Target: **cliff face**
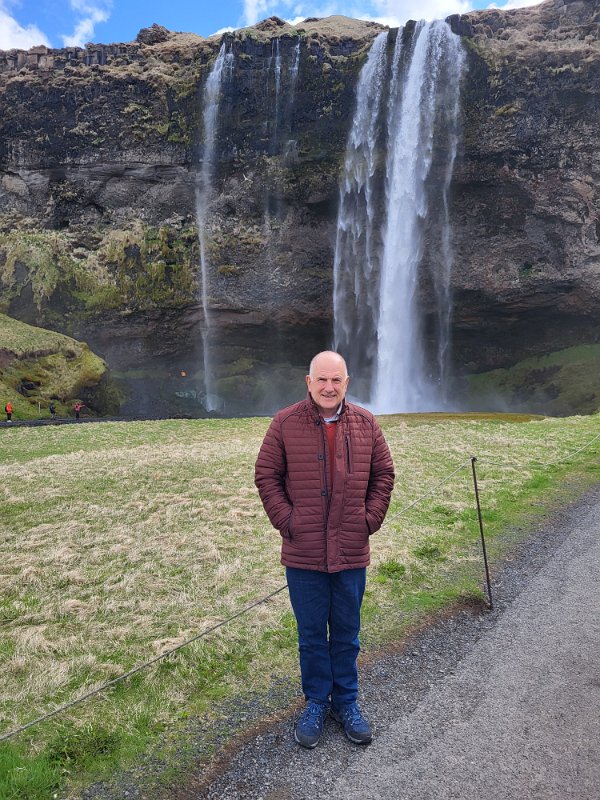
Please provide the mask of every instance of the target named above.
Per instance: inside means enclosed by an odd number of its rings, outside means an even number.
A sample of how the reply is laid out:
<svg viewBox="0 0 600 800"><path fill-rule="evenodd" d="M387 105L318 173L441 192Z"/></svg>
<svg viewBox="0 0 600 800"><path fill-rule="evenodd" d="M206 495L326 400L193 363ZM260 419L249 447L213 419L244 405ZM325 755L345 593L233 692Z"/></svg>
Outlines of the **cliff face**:
<svg viewBox="0 0 600 800"><path fill-rule="evenodd" d="M600 277L600 156L597 121L600 111L600 4L596 2L554 2L510 12L487 11L452 20L455 31L464 35L469 54L469 72L463 91L464 156L454 175L454 205L456 334L466 362L476 371L486 367L506 366L526 356L549 352L576 343L599 341Z"/></svg>
<svg viewBox="0 0 600 800"><path fill-rule="evenodd" d="M154 25L129 44L0 55L0 309L15 317L85 339L125 381L135 413L177 410L196 414L202 402L202 332L196 199L204 149L203 88L222 41L168 32ZM453 333L457 368L472 371L508 366L521 358L599 340L600 284L599 160L600 48L598 33L600 2L549 1L538 7L510 12L484 11L449 20L469 51L462 96L463 146L451 186L455 260ZM313 351L330 343L332 270L340 169L353 110L357 76L380 26L338 18L305 22L295 30L276 18L224 37L233 56L233 70L223 85L206 230L207 286L219 390L229 412L267 412L299 394L288 369L299 380ZM422 305L428 309L427 287L422 288Z"/></svg>

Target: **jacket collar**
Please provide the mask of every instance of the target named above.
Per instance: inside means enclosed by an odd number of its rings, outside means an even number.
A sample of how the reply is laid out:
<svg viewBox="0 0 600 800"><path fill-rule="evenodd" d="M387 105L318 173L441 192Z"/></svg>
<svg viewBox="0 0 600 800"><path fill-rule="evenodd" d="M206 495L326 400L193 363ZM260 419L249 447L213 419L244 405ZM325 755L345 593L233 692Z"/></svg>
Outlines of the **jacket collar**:
<svg viewBox="0 0 600 800"><path fill-rule="evenodd" d="M319 421L322 417L317 405L312 397L307 390L307 400L309 409L315 421ZM342 418L347 409L347 403L344 397L337 413L338 419Z"/></svg>

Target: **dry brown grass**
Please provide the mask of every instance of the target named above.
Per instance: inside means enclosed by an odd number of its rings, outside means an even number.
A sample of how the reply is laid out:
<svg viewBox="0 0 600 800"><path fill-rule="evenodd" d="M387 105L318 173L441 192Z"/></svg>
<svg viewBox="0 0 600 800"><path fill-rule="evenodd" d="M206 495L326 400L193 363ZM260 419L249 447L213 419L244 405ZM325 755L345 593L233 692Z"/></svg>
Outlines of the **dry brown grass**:
<svg viewBox="0 0 600 800"><path fill-rule="evenodd" d="M279 538L266 519L253 484L254 460L268 423L267 419L223 422L180 421L82 426L74 430L12 430L0 469L2 584L0 659L3 679L0 683L2 729L9 729L192 637L285 582L279 562ZM525 483L537 473L532 461L558 459L598 432L598 417L534 421L518 424L489 420L410 420L392 416L382 421L397 467L398 476L389 521L373 540L373 576L380 565L392 560L405 564L409 576L425 567L414 550L434 540L444 552L444 569L477 556L463 546L473 530L470 474L466 469L407 514L394 515L474 453L480 458L481 499L488 510L521 502ZM296 670L293 651L275 651L260 645L265 630L277 630L289 606L283 593L210 639L217 651L240 636L255 666L240 678L226 678L238 690L260 687L272 672ZM149 671L142 692L170 720L195 692L193 666L202 658L204 643L186 649L187 668L174 680ZM101 712L113 724L127 726L133 707L145 702L132 692L130 708L126 702ZM390 602L385 585L370 584L371 602L387 608ZM485 459L519 463L519 468L486 465ZM438 567L430 566L426 580L435 583ZM97 713L91 703L81 713L84 719Z"/></svg>

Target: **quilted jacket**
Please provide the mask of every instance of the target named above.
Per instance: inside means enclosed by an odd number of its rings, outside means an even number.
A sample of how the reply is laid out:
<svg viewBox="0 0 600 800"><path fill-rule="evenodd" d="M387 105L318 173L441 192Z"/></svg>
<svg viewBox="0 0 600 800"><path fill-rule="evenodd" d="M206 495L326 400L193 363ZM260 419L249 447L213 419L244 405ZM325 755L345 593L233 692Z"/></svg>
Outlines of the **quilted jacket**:
<svg viewBox="0 0 600 800"><path fill-rule="evenodd" d="M281 563L287 566L329 572L367 566L370 560L369 536L380 528L388 508L394 481L394 468L389 449L378 424L369 411L344 401L336 428L333 485L330 484L329 456L323 422L316 405L309 395L306 399L277 413L273 419L264 439L256 462L255 481L266 512L273 526L280 531L282 538Z"/></svg>

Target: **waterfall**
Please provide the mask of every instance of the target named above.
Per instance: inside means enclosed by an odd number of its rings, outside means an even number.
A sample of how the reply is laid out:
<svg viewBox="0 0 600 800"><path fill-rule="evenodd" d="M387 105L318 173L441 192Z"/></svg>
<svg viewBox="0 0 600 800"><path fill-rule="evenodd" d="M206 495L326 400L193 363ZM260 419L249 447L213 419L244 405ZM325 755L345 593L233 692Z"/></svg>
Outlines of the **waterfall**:
<svg viewBox="0 0 600 800"><path fill-rule="evenodd" d="M233 54L227 51L226 43L223 41L216 60L207 79L203 95L203 111L204 145L201 164L196 187L196 211L200 250L201 300L203 312L203 334L202 339L205 394L205 405L207 410L215 410L218 406L218 398L214 389L214 375L211 348L211 315L209 307L209 266L207 256L207 216L212 194L211 182L213 174L216 146L217 124L222 84L225 78L231 76L233 65Z"/></svg>
<svg viewBox="0 0 600 800"><path fill-rule="evenodd" d="M289 77L289 92L286 110L287 133L291 136L293 127L293 118L295 98L299 74L301 47L301 37L298 38L293 50L293 55L290 66ZM284 163L289 164L294 162L297 157L297 141L288 137L283 151Z"/></svg>
<svg viewBox="0 0 600 800"><path fill-rule="evenodd" d="M297 42L294 48L294 55L290 72L290 87L291 103L293 103L299 71L300 59L300 46L301 40L299 36Z"/></svg>
<svg viewBox="0 0 600 800"><path fill-rule="evenodd" d="M456 153L460 79L464 57L459 40L444 22L418 23L409 42L403 30L398 31L392 58L386 60L387 34L379 34L359 78L356 110L349 138L341 184L334 272L334 346L348 357L349 371L357 376L358 397L379 412L432 410L446 405L450 343L451 303L450 283L452 256L448 193ZM419 290L430 283L435 306L427 315ZM384 175L376 174L380 162Z"/></svg>
<svg viewBox="0 0 600 800"><path fill-rule="evenodd" d="M279 102L281 86L281 71L282 69L280 47L280 39L276 38L273 43L275 47L275 61L274 65L275 81L275 108L276 118L278 118L279 110Z"/></svg>
<svg viewBox="0 0 600 800"><path fill-rule="evenodd" d="M334 289L333 298L335 329L335 348L345 355L349 372L353 376L352 393L369 399L369 378L376 355L377 307L379 298L378 279L379 244L378 239L379 216L376 212L376 183L375 176L377 162L378 126L382 102L381 88L385 85L387 61L386 47L388 33L380 33L374 41L360 76L357 88L357 105L347 145L340 194L334 264Z"/></svg>

